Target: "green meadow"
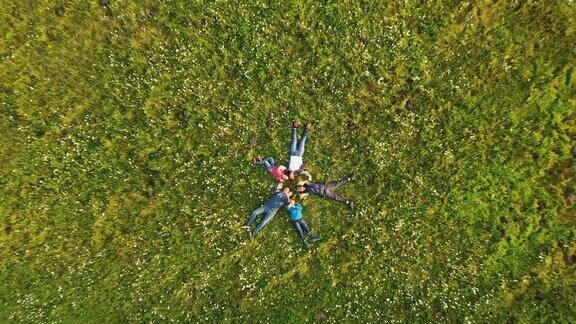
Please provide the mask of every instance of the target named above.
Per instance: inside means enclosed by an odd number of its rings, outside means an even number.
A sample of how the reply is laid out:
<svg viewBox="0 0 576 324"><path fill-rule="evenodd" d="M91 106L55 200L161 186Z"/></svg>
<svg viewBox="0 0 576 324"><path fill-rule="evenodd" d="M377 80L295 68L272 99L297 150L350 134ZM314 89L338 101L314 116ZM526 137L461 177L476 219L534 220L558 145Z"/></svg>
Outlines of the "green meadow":
<svg viewBox="0 0 576 324"><path fill-rule="evenodd" d="M571 0L527 1L262 1L0 0L0 322L266 322L467 322L500 323L576 322L576 3ZM252 156L271 156L284 163L289 157L290 123L295 119L313 124L304 156L313 179L329 181L353 172L355 180L337 191L355 201L355 210L314 196L304 201L304 217L321 239L305 252L284 209L252 241L240 226L268 196L276 181L263 168L251 164Z"/></svg>

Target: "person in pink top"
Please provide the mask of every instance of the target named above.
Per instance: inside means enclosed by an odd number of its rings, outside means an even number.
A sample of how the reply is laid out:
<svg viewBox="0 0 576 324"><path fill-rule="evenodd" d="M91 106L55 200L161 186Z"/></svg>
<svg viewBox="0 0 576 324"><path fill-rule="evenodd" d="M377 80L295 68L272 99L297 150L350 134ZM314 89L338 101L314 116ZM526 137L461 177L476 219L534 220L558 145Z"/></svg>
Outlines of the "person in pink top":
<svg viewBox="0 0 576 324"><path fill-rule="evenodd" d="M280 166L276 165L274 160L271 156L265 159L260 158L262 157L254 157L253 162L255 164L260 165L264 165L268 171L269 171L273 178L274 178L279 182L283 182L288 179L288 177L285 173L286 167L281 165Z"/></svg>

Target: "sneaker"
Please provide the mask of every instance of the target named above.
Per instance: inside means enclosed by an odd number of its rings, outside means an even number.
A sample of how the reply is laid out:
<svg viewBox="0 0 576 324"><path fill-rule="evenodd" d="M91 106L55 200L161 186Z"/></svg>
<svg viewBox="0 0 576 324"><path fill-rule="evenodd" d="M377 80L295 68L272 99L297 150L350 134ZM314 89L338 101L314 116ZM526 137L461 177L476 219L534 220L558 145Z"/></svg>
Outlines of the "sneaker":
<svg viewBox="0 0 576 324"><path fill-rule="evenodd" d="M255 164L257 163L255 162L261 161L261 157L254 156L252 160L252 163Z"/></svg>
<svg viewBox="0 0 576 324"><path fill-rule="evenodd" d="M350 201L347 201L346 204L350 209L354 209L354 202Z"/></svg>
<svg viewBox="0 0 576 324"><path fill-rule="evenodd" d="M246 224L241 226L241 227L245 229L250 229L251 227L252 226Z"/></svg>
<svg viewBox="0 0 576 324"><path fill-rule="evenodd" d="M311 238L313 242L316 242L320 240L320 238L316 235L312 235Z"/></svg>
<svg viewBox="0 0 576 324"><path fill-rule="evenodd" d="M249 235L250 239L253 239L255 237L255 233L251 230L250 232L249 230Z"/></svg>
<svg viewBox="0 0 576 324"><path fill-rule="evenodd" d="M307 122L305 126L305 128L308 132L309 131L312 129L312 124L309 122Z"/></svg>
<svg viewBox="0 0 576 324"><path fill-rule="evenodd" d="M304 250L308 250L309 248L309 244L306 242L303 243Z"/></svg>
<svg viewBox="0 0 576 324"><path fill-rule="evenodd" d="M302 124L298 121L294 121L292 122L292 126L293 128L297 128Z"/></svg>

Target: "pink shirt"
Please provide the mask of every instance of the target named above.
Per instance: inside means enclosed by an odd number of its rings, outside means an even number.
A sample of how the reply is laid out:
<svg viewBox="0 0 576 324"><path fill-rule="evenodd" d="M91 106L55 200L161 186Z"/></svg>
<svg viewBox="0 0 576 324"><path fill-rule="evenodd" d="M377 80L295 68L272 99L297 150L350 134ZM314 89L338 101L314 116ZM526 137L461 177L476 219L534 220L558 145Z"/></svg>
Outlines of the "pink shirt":
<svg viewBox="0 0 576 324"><path fill-rule="evenodd" d="M278 182L282 182L284 181L283 176L283 171L278 168L279 167L275 165L273 166L272 167L271 174Z"/></svg>

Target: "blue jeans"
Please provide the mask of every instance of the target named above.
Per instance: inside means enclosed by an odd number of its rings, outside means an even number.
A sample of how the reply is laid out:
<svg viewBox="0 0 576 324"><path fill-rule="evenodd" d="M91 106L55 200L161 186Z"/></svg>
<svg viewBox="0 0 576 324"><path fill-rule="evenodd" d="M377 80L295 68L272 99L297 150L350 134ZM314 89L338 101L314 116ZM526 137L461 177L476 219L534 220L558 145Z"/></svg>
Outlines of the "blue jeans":
<svg viewBox="0 0 576 324"><path fill-rule="evenodd" d="M252 233L254 235L255 235L273 218L278 210L277 209L273 210L268 208L264 206L261 206L252 212L252 213L248 220L247 225L250 227L258 215L263 214L264 214L263 218L262 219L256 226Z"/></svg>
<svg viewBox="0 0 576 324"><path fill-rule="evenodd" d="M303 156L305 147L305 142L307 138L308 134L308 130L305 129L302 137L299 144L297 142L297 129L293 127L292 130L292 138L290 151L290 155L295 156Z"/></svg>
<svg viewBox="0 0 576 324"><path fill-rule="evenodd" d="M264 165L269 172L271 172L272 167L275 163L274 159L272 157L268 157L268 158L256 162L257 165Z"/></svg>

